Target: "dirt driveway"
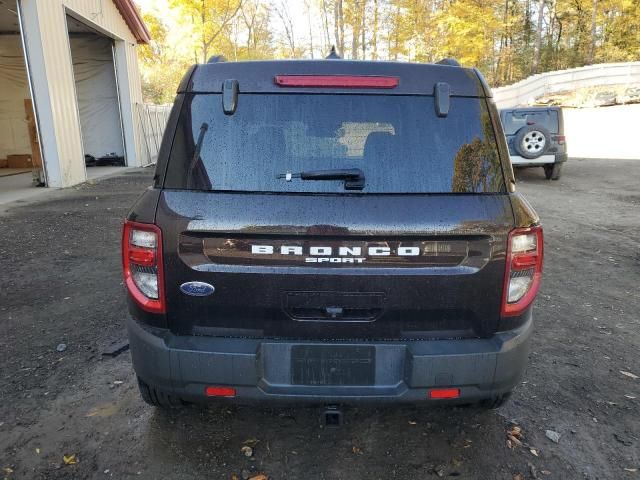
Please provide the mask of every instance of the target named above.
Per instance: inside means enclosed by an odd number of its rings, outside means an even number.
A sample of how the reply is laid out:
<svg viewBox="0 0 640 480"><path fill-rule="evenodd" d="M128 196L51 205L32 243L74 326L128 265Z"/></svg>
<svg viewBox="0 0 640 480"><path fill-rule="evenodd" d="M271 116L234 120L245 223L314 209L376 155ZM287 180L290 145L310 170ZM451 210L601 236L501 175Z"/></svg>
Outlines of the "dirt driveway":
<svg viewBox="0 0 640 480"><path fill-rule="evenodd" d="M536 332L528 370L511 403L497 411L480 413L472 409L348 409L346 426L336 430L320 429L316 409L192 408L173 413L153 410L140 401L128 353L104 359L101 352L111 343L124 338L124 297L120 281L119 250L120 221L139 192L150 182L151 172L138 171L60 193L36 204L15 207L0 216L0 473L7 478L182 478L240 479L264 473L273 479L417 479L447 477L474 479L635 479L640 476L640 377L640 317L640 161L571 161L559 183L544 181L541 169L521 172L519 186L542 216L546 238L545 280L535 309ZM506 432L515 424L521 426L524 445L508 448ZM240 450L246 441L253 445L253 457L245 457ZM545 437L546 429L560 433L559 444Z"/></svg>

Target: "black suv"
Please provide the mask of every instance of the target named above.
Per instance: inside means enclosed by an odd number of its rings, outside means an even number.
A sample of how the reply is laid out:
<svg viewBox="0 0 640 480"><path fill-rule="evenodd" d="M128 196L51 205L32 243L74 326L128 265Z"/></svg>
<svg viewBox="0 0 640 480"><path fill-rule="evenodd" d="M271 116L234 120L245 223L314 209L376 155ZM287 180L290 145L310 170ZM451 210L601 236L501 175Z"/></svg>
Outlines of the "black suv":
<svg viewBox="0 0 640 480"><path fill-rule="evenodd" d="M512 164L515 168L543 167L545 176L549 180L556 180L560 178L563 164L568 159L566 140L564 132L564 122L562 109L558 107L526 107L524 108L513 108L500 110L500 115L507 140Z"/></svg>
<svg viewBox="0 0 640 480"><path fill-rule="evenodd" d="M541 280L543 239L538 216L516 190L507 147L491 92L479 72L455 64L419 64L334 60L216 63L193 66L181 82L160 150L154 182L129 212L123 231L123 265L131 315L128 325L133 362L144 401L160 407L217 398L235 402L276 401L327 403L381 402L501 404L516 384L525 365L532 326L532 304Z"/></svg>

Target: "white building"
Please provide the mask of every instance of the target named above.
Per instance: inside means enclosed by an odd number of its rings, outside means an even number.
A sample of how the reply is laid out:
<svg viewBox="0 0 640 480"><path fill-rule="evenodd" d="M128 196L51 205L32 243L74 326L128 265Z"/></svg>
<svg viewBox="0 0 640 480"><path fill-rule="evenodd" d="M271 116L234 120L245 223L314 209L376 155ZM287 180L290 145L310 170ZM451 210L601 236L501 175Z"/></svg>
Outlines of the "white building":
<svg viewBox="0 0 640 480"><path fill-rule="evenodd" d="M149 33L131 0L0 0L0 179L7 181L1 172L21 169L35 172L46 185L52 187L67 187L86 181L88 169L85 165L85 155L117 163L122 160L128 166L140 166L150 161L141 126L140 107L142 103L141 85L136 52L137 44L149 42Z"/></svg>

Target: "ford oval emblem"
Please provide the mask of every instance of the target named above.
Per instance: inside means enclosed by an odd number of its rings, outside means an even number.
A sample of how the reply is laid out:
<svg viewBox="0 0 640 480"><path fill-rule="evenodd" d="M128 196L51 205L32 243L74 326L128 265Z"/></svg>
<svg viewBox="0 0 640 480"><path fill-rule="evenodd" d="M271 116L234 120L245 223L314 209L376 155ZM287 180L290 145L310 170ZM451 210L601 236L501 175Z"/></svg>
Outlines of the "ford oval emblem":
<svg viewBox="0 0 640 480"><path fill-rule="evenodd" d="M213 294L215 290L214 286L204 282L196 281L193 281L184 283L180 286L180 289L184 294L192 296L201 297L207 296Z"/></svg>

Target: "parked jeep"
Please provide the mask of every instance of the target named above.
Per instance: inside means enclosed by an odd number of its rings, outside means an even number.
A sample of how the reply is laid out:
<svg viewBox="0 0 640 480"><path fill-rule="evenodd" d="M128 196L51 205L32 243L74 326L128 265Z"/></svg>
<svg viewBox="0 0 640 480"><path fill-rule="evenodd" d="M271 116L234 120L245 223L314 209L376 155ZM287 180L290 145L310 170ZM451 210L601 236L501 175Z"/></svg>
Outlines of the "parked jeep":
<svg viewBox="0 0 640 480"><path fill-rule="evenodd" d="M440 64L326 60L301 61L215 62L191 67L180 85L159 153L153 184L132 207L124 225L122 246L124 275L131 316L128 325L133 362L144 401L162 407L209 400L336 404L368 401L413 404L476 403L491 407L500 406L517 383L525 366L532 329L532 305L542 277L543 235L537 214L516 190L505 139L489 88L479 72L450 61Z"/></svg>
<svg viewBox="0 0 640 480"><path fill-rule="evenodd" d="M563 164L568 160L562 108L558 107L527 107L525 108L500 109L500 116L506 137L512 166L518 168L543 167L546 179L556 180L560 178Z"/></svg>

